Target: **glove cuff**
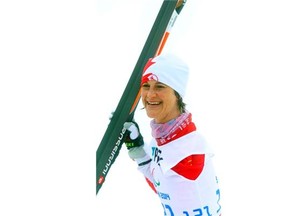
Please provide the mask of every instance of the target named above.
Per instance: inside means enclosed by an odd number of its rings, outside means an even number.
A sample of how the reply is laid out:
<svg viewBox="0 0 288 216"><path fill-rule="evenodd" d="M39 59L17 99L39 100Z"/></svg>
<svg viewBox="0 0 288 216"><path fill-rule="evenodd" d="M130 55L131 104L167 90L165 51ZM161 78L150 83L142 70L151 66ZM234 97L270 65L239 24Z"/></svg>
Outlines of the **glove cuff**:
<svg viewBox="0 0 288 216"><path fill-rule="evenodd" d="M144 149L143 146L139 146L141 147L135 147L130 149L128 152L129 157L134 160L137 159L137 162L146 156L147 156L147 154Z"/></svg>

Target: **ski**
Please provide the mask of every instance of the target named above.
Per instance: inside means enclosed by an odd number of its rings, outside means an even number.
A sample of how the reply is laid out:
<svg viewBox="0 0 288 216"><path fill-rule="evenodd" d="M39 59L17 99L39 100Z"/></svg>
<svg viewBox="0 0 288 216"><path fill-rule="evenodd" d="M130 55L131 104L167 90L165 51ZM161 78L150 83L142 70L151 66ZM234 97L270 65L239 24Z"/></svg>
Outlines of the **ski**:
<svg viewBox="0 0 288 216"><path fill-rule="evenodd" d="M142 73L144 67L149 58L159 55L162 51L172 28L177 18L185 4L187 0L164 0L152 27L139 57L120 100L115 110L96 152L96 196L104 183L108 173L112 165L115 161L121 149L126 129L122 126L126 121L130 121L133 119L135 110L138 104L140 97L140 85Z"/></svg>

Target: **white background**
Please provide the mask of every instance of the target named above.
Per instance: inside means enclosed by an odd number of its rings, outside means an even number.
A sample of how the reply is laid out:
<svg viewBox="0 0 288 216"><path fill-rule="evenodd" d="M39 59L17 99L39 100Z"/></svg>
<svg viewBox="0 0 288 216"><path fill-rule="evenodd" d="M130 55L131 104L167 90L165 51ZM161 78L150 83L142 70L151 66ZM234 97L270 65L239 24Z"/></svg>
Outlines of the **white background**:
<svg viewBox="0 0 288 216"><path fill-rule="evenodd" d="M123 147L104 184L96 198L95 170L96 150L107 127L110 113L115 109L141 51L161 4L162 0L114 0L106 1L78 0L22 1L10 0L0 2L0 192L0 216L17 215L86 215L121 215L130 216L163 215L159 200L148 187ZM220 0L188 0L176 22L163 52L174 52L187 61L191 69L189 92L185 100L198 128L215 150L215 165L220 181L223 216L264 215L284 215L286 211L287 179L287 115L288 29L287 1L246 0L242 1ZM149 121L140 105L135 117L139 123L145 139L149 140Z"/></svg>

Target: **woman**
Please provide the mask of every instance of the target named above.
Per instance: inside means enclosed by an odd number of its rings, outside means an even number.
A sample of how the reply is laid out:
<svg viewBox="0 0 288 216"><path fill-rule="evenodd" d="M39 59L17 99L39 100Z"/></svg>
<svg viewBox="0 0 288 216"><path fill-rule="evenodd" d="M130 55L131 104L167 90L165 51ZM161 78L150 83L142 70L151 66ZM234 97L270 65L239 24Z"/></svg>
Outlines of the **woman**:
<svg viewBox="0 0 288 216"><path fill-rule="evenodd" d="M158 195L164 209L164 216L217 216L221 215L220 196L220 192L211 159L213 155L204 139L197 131L190 112L185 109L185 104L183 100L188 79L189 69L187 65L177 57L170 54L158 56L149 60L145 66L141 84L141 93L142 101L148 117L151 118L152 140L148 147L144 146L143 138L136 122L126 122L124 125L128 131L128 135L125 141L128 151L130 157L138 163L138 168L144 175L152 188Z"/></svg>

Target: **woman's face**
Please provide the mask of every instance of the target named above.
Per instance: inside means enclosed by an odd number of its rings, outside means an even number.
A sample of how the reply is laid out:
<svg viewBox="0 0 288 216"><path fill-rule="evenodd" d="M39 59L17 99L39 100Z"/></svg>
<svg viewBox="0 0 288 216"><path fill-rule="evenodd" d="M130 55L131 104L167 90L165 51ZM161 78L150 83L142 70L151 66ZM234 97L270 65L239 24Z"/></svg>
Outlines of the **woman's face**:
<svg viewBox="0 0 288 216"><path fill-rule="evenodd" d="M177 104L177 100L178 100L173 89L170 87L160 82L158 82L154 80L150 80L147 82L142 84L141 88L141 92L142 102L146 110L148 117L153 118L154 118L156 123L165 123L179 116L180 112Z"/></svg>

